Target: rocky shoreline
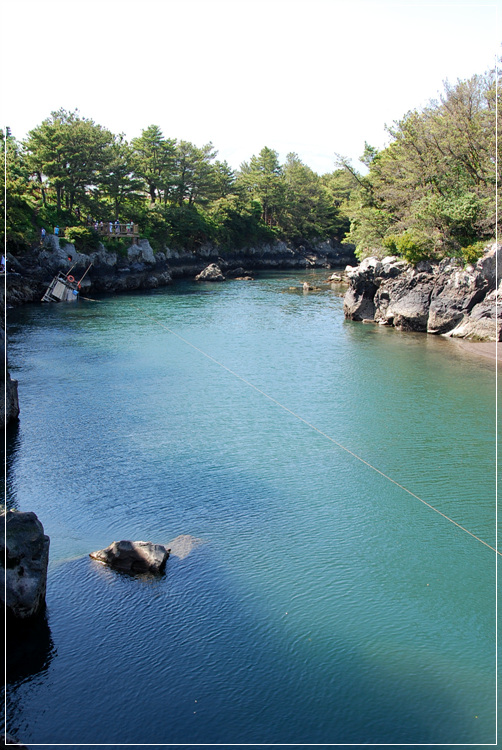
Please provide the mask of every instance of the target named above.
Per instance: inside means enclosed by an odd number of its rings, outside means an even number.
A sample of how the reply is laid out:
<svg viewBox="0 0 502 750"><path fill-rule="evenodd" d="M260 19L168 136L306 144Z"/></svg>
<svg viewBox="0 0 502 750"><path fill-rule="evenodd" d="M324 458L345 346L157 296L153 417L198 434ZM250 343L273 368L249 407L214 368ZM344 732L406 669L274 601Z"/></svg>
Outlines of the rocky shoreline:
<svg viewBox="0 0 502 750"><path fill-rule="evenodd" d="M71 266L73 276L78 280L92 263L91 268L82 281L81 294L105 293L157 288L169 284L176 278L194 278L210 264L217 264L224 275L234 276L259 270L317 268L328 268L345 265L354 261L353 246L327 241L294 247L279 241L269 244L229 252L225 252L210 244L202 246L195 252L168 249L154 253L148 241L144 239L121 252L107 250L102 244L96 252L87 254L79 253L73 245L53 235L48 235L43 244L20 257L7 256L7 304L12 307L29 302L39 302L55 274L60 271L67 273Z"/></svg>
<svg viewBox="0 0 502 750"><path fill-rule="evenodd" d="M344 314L347 319L372 322L409 331L416 331L481 342L495 342L501 340L502 330L502 285L500 276L502 272L502 245L493 243L485 249L485 253L475 265L464 266L456 259L445 259L438 263L421 262L414 266L392 255L381 260L375 257L366 258L358 267L346 267L346 276L349 286L344 298Z"/></svg>

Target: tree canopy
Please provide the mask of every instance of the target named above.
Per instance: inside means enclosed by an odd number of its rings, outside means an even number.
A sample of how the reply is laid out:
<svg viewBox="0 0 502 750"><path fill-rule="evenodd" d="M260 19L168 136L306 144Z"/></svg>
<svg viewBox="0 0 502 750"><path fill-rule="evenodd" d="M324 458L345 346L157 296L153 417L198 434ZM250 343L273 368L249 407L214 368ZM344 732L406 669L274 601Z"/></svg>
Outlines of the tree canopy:
<svg viewBox="0 0 502 750"><path fill-rule="evenodd" d="M190 249L210 240L225 250L279 238L298 243L329 239L354 243L358 255L397 253L412 261L455 255L471 261L476 258L483 243L495 235L495 185L500 184L502 159L496 160L496 75L494 71L452 84L446 83L439 99L410 112L387 129L390 144L380 151L366 142L361 159L367 173L360 172L345 158L337 153L333 172L319 176L292 152L281 165L277 151L266 146L235 170L219 160L212 142L199 146L190 142L166 137L159 125L151 124L130 142L76 111L56 110L19 143L10 133L0 133L7 169L7 248L14 252L35 242L40 227L85 225L86 221L134 221L156 248L171 245Z"/></svg>
<svg viewBox="0 0 502 750"><path fill-rule="evenodd" d="M373 253L397 253L412 261L453 256L475 259L485 241L495 236L495 185L500 183L500 159L496 175L496 109L495 105L496 87L495 71L453 84L446 83L442 95L423 109L409 112L400 120L387 129L391 140L388 147L379 151L366 144L362 160L370 170L366 176L359 175L347 160L339 156L339 162L351 177L353 186L348 211L351 223L347 239L355 243L359 258Z"/></svg>

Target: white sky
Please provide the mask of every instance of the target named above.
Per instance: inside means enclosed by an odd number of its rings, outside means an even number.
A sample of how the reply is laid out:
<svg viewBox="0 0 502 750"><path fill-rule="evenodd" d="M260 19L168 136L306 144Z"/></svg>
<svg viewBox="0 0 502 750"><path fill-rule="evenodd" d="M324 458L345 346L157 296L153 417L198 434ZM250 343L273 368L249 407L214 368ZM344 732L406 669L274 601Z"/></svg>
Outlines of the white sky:
<svg viewBox="0 0 502 750"><path fill-rule="evenodd" d="M493 68L500 51L500 0L493 2L389 2L354 0L72 0L3 0L2 15L0 117L2 126L10 125L13 135L19 140L57 109L79 109L81 115L131 139L151 124L159 125L166 137L189 140L199 146L211 140L219 153L234 169L266 145L278 151L282 162L291 150L319 173L333 171L335 151L356 160L362 154L365 140L379 148L388 143L384 127L438 95L446 78L453 82Z"/></svg>

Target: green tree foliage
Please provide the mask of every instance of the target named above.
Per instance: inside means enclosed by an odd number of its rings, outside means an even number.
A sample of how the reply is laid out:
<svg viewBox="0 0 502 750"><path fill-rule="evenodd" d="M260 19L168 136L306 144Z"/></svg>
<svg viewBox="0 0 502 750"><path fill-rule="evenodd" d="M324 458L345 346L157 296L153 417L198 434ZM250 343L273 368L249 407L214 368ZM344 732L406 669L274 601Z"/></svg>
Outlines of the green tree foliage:
<svg viewBox="0 0 502 750"><path fill-rule="evenodd" d="M479 242L495 235L495 185L500 176L495 174L495 73L491 73L451 85L447 83L439 101L433 101L421 111L412 111L388 130L392 141L387 148L379 152L367 144L361 160L369 169L368 176L359 175L345 159L338 160L352 179L354 188L349 209L351 228L347 239L355 243L359 257L374 253L395 252L415 262L422 258L440 258L446 256L472 257L472 248Z"/></svg>
<svg viewBox="0 0 502 750"><path fill-rule="evenodd" d="M200 148L187 141L180 141L177 145L175 151L175 161L174 194L177 205L181 207L186 202L190 206L206 204L211 198L216 196L217 191L216 182L216 172L212 163L217 155L211 142Z"/></svg>
<svg viewBox="0 0 502 750"><path fill-rule="evenodd" d="M64 200L65 207L71 211L76 205L85 203L86 191L91 187L99 184L99 174L103 173L109 148L113 141L113 135L108 130L88 119L80 117L78 111L70 112L61 109L42 122L42 124L30 132L25 146L29 168L38 181L40 189L45 201L47 188L55 190L57 209L62 210Z"/></svg>
<svg viewBox="0 0 502 750"><path fill-rule="evenodd" d="M0 236L3 247L6 239L9 248L17 250L26 247L36 239L37 235L35 227L35 199L29 188L29 173L19 145L10 133L0 130L1 157L0 170L0 184L6 188L0 191L0 208L2 217L5 216L6 220L1 222ZM5 206L5 193L7 197L7 205Z"/></svg>
<svg viewBox="0 0 502 750"><path fill-rule="evenodd" d="M144 180L152 205L158 200L166 203L174 187L175 141L164 137L160 127L151 124L147 129L142 131L141 137L133 139L132 146L136 155L136 174Z"/></svg>
<svg viewBox="0 0 502 750"><path fill-rule="evenodd" d="M72 238L83 248L91 249L98 239L90 227L96 221L134 221L157 248L167 245L192 249L209 240L227 249L268 241L280 237L298 242L316 239L341 238L349 225L341 207L346 204L348 187L344 172L321 178L292 153L282 166L275 150L265 147L236 173L225 162L218 161L212 142L199 147L187 141L166 138L157 125L151 125L129 144L122 135L116 135L75 112L60 109L32 130L23 144L13 152L18 166L18 182L10 181L12 210L15 197L22 201L29 223L50 229L57 224L66 229L66 239ZM20 233L21 240L29 245L28 233ZM14 224L21 228L22 220L18 215ZM15 242L12 230L9 242Z"/></svg>
<svg viewBox="0 0 502 750"><path fill-rule="evenodd" d="M253 155L248 163L244 162L241 166L237 181L237 186L246 193L250 199L258 200L262 206L262 221L271 227L278 224L284 209L285 199L285 187L282 168L279 161L277 152L265 146L257 156Z"/></svg>
<svg viewBox="0 0 502 750"><path fill-rule="evenodd" d="M99 175L99 188L97 192L98 198L102 199L104 203L109 202L113 206L112 213L114 219L118 219L120 215L125 213L125 209L140 202L142 193L143 183L140 176L135 173L136 165L134 151L125 140L123 135L113 137L113 142L108 145L105 156L104 169ZM101 212L95 202L90 213L95 216Z"/></svg>
<svg viewBox="0 0 502 750"><path fill-rule="evenodd" d="M281 225L288 238L295 240L310 240L321 237L334 237L341 239L348 229L348 223L341 217L336 198L330 188L329 181L327 184L312 170L301 161L297 154L289 153L283 168L285 190L284 197L284 205L281 218Z"/></svg>

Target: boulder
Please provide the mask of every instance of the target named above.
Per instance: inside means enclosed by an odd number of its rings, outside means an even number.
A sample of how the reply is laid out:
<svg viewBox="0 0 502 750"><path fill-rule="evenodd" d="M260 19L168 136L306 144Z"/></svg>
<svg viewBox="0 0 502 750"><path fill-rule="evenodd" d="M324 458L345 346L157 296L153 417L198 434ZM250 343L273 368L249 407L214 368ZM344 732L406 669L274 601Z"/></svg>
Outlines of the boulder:
<svg viewBox="0 0 502 750"><path fill-rule="evenodd" d="M225 277L224 277L220 268L217 264L213 263L208 265L204 270L195 277L195 281L225 281Z"/></svg>
<svg viewBox="0 0 502 750"><path fill-rule="evenodd" d="M464 316L459 324L445 334L447 337L462 338L480 341L502 341L502 281L498 290L490 292L483 301L475 305L472 309L469 315Z"/></svg>
<svg viewBox="0 0 502 750"><path fill-rule="evenodd" d="M372 281L365 279L361 279L353 286L351 286L344 296L344 317L357 321L374 318L375 310L375 304L374 299L377 288L376 284Z"/></svg>
<svg viewBox="0 0 502 750"><path fill-rule="evenodd" d="M419 331L426 331L429 311L430 299L433 287L433 278L428 274L423 273L409 276L404 284L401 277L385 285L381 285L375 299L376 310L375 319L402 330Z"/></svg>
<svg viewBox="0 0 502 750"><path fill-rule="evenodd" d="M148 240L139 240L138 243L130 246L127 251L127 258L130 263L138 262L143 264L154 265L156 261L154 253Z"/></svg>
<svg viewBox="0 0 502 750"><path fill-rule="evenodd" d="M90 553L90 557L115 569L133 573L142 572L161 573L164 568L170 552L165 546L150 542L121 540L123 541L115 541L105 549Z"/></svg>
<svg viewBox="0 0 502 750"><path fill-rule="evenodd" d="M453 268L439 275L436 279L430 303L427 329L428 333L446 333L451 330L470 313L474 306L483 300L486 294L489 284L486 278L472 267L464 270Z"/></svg>
<svg viewBox="0 0 502 750"><path fill-rule="evenodd" d="M34 616L43 609L45 602L49 548L50 541L35 513L8 510L0 514L0 522L6 531L6 539L2 539L2 549L0 549L0 595L2 604L9 615L23 619Z"/></svg>

